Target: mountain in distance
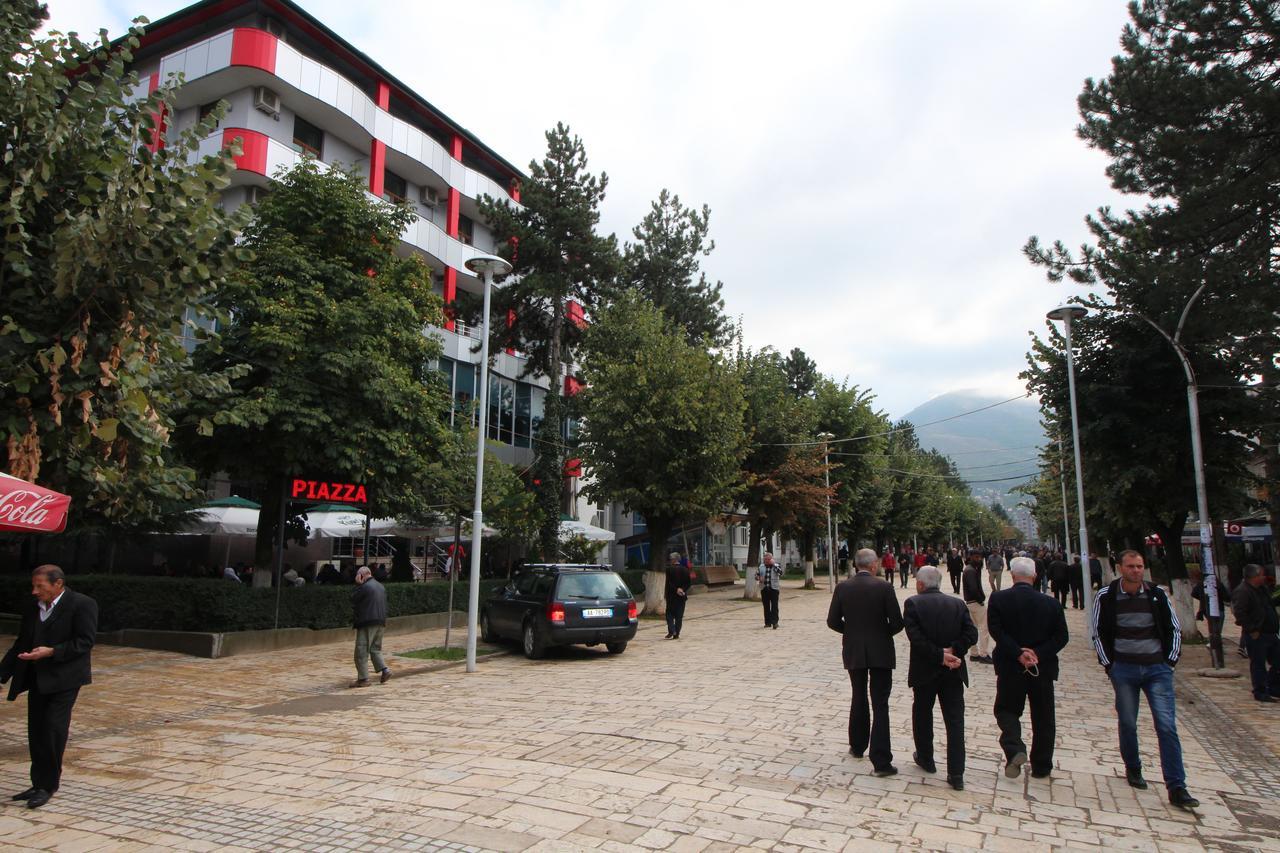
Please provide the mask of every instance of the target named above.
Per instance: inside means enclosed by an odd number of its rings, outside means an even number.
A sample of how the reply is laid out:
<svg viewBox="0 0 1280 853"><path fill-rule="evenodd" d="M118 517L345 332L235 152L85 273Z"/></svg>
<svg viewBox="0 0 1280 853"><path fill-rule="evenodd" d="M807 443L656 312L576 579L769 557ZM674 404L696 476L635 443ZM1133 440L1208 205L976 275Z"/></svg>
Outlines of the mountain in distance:
<svg viewBox="0 0 1280 853"><path fill-rule="evenodd" d="M1019 399L972 414L965 414L1000 402L1002 398L970 390L962 390L937 396L909 412L902 418L914 424L921 445L950 456L977 496L999 499L1031 477L1038 468L1038 449L1046 440L1040 422L1039 405L1031 398Z"/></svg>

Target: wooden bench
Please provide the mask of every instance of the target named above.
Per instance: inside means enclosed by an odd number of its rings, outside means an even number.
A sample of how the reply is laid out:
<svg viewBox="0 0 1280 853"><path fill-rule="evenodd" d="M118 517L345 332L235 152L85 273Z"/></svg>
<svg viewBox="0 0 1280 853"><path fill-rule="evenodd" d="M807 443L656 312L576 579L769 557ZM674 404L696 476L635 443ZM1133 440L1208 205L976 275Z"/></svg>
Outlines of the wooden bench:
<svg viewBox="0 0 1280 853"><path fill-rule="evenodd" d="M739 579L738 569L731 565L693 566L693 572L695 576L695 583L700 583L710 587L736 584Z"/></svg>

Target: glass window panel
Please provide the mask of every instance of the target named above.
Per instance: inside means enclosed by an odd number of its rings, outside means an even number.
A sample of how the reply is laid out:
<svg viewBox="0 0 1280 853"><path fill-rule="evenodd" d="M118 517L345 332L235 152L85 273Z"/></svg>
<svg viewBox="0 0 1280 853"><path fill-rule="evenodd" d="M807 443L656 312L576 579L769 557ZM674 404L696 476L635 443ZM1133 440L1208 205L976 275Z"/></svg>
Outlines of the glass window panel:
<svg viewBox="0 0 1280 853"><path fill-rule="evenodd" d="M531 447L531 387L528 383L518 382L516 386L515 405L514 446L526 448Z"/></svg>
<svg viewBox="0 0 1280 853"><path fill-rule="evenodd" d="M530 436L536 436L541 427L543 420L545 404L545 390L537 387L532 387L531 396L531 408L530 431Z"/></svg>
<svg viewBox="0 0 1280 853"><path fill-rule="evenodd" d="M499 440L509 444L513 444L514 412L515 384L513 380L503 378L499 384L500 392L500 427Z"/></svg>
<svg viewBox="0 0 1280 853"><path fill-rule="evenodd" d="M459 417L464 417L463 413L471 412L476 388L476 366L468 363L457 362L455 370L454 391L455 411ZM472 422L475 422L475 415L471 414Z"/></svg>

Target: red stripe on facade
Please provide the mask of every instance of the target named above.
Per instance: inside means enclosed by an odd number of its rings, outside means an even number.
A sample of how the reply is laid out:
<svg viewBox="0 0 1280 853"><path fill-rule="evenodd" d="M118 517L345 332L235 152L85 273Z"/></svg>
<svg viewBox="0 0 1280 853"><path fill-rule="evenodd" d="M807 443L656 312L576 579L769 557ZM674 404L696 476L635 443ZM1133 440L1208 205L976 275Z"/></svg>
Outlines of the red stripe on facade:
<svg viewBox="0 0 1280 853"><path fill-rule="evenodd" d="M160 110L150 114L154 124L150 140L145 147L154 153L163 148L164 140L163 135L165 131L167 108L162 104ZM159 72L153 72L148 79L148 94L153 95L159 88Z"/></svg>
<svg viewBox="0 0 1280 853"><path fill-rule="evenodd" d="M278 41L276 37L262 30L249 28L236 28L233 32L233 39L230 63L233 66L244 66L258 68L274 74L276 69L276 58Z"/></svg>
<svg viewBox="0 0 1280 853"><path fill-rule="evenodd" d="M380 198L383 196L384 190L386 147L385 143L375 138L371 141L370 152L369 177L369 191L374 195Z"/></svg>
<svg viewBox="0 0 1280 853"><path fill-rule="evenodd" d="M390 88L389 84L383 81L379 81L377 85L376 94L376 102L378 107L384 110L389 110L390 92Z"/></svg>
<svg viewBox="0 0 1280 853"><path fill-rule="evenodd" d="M260 132L239 128L226 128L223 134L223 148L229 148L235 142L239 140L242 151L235 159L236 168L267 176L267 151L269 138Z"/></svg>
<svg viewBox="0 0 1280 853"><path fill-rule="evenodd" d="M446 267L443 288L443 299L447 307L454 302L456 298L457 282L457 270L451 267ZM452 332L455 328L454 316L452 310L446 307L445 317L446 315L445 328Z"/></svg>
<svg viewBox="0 0 1280 853"><path fill-rule="evenodd" d="M463 157L463 139L459 134L454 134L452 141L450 152L451 156L456 160L461 161Z"/></svg>

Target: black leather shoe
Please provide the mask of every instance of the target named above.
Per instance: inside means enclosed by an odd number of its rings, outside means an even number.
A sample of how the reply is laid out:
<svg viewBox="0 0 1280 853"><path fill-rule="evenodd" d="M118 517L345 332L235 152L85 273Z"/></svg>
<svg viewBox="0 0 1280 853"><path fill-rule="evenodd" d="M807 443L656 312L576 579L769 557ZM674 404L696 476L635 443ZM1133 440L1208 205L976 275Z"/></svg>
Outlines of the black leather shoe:
<svg viewBox="0 0 1280 853"><path fill-rule="evenodd" d="M1021 769L1027 760L1027 754L1024 752L1019 752L1009 758L1004 772L1007 778L1018 778L1021 774Z"/></svg>
<svg viewBox="0 0 1280 853"><path fill-rule="evenodd" d="M963 776L948 776L947 779L948 784L956 791L963 791L964 787Z"/></svg>
<svg viewBox="0 0 1280 853"><path fill-rule="evenodd" d="M1169 802L1175 806L1187 810L1193 809L1199 807L1199 801L1192 797L1185 788L1175 788L1169 792Z"/></svg>
<svg viewBox="0 0 1280 853"><path fill-rule="evenodd" d="M1047 778L1051 775L1052 769L1050 768L1041 768L1043 769L1032 768L1030 774L1032 778L1041 779Z"/></svg>
<svg viewBox="0 0 1280 853"><path fill-rule="evenodd" d="M886 765L886 766L873 770L873 775L877 777L888 777L896 775L898 773L898 769L892 765Z"/></svg>
<svg viewBox="0 0 1280 853"><path fill-rule="evenodd" d="M30 786L29 788L19 793L12 795L11 798L14 801L20 801L29 800L39 789Z"/></svg>
<svg viewBox="0 0 1280 853"><path fill-rule="evenodd" d="M38 808L49 802L52 794L42 789L35 789L27 800L27 808L32 809Z"/></svg>
<svg viewBox="0 0 1280 853"><path fill-rule="evenodd" d="M922 760L917 753L913 753L913 760L916 765L927 772L932 774L937 772L936 763L932 760Z"/></svg>
<svg viewBox="0 0 1280 853"><path fill-rule="evenodd" d="M1141 790L1145 790L1149 787L1142 775L1141 768L1126 768L1126 780L1131 787Z"/></svg>
<svg viewBox="0 0 1280 853"><path fill-rule="evenodd" d="M1273 703L1277 701L1274 697L1269 694L1262 694L1254 697L1256 701L1266 703Z"/></svg>
<svg viewBox="0 0 1280 853"><path fill-rule="evenodd" d="M856 758L861 759L865 753L856 751L854 748L850 747L849 754Z"/></svg>

